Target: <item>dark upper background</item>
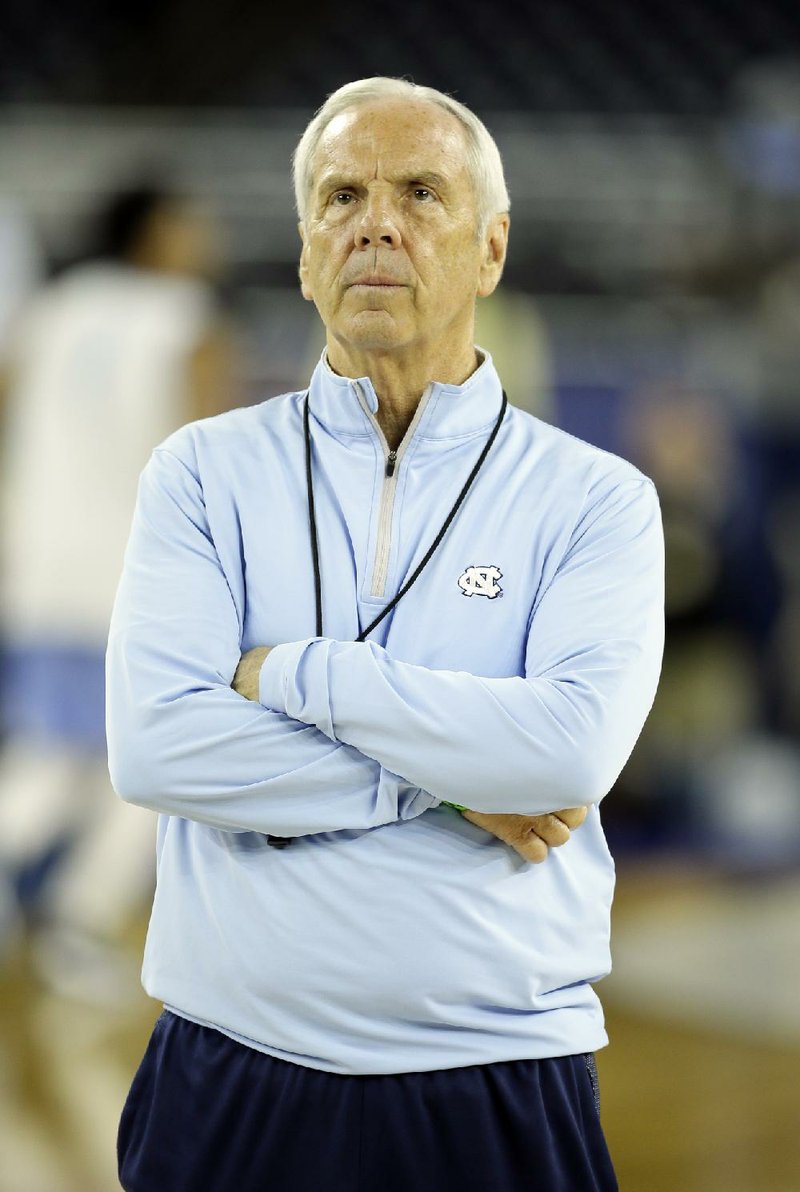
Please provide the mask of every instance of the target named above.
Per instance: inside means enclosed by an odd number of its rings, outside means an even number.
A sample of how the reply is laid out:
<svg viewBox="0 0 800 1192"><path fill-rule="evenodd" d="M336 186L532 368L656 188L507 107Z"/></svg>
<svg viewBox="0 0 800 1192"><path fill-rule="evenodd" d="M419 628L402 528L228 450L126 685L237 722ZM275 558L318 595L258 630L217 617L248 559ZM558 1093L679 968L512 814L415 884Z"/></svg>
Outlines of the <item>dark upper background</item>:
<svg viewBox="0 0 800 1192"><path fill-rule="evenodd" d="M5 0L0 15L0 98L8 102L262 106L298 109L317 105L321 97L349 79L375 74L407 75L453 93L479 111L555 113L594 112L628 114L719 115L728 105L731 80L754 58L784 54L800 47L800 8L787 0L695 0L682 6L663 0L543 0L539 3L509 0L494 4L457 0L325 4L315 0L295 5L240 0L227 4L201 4L195 0L102 4L79 0L66 4L32 0Z"/></svg>

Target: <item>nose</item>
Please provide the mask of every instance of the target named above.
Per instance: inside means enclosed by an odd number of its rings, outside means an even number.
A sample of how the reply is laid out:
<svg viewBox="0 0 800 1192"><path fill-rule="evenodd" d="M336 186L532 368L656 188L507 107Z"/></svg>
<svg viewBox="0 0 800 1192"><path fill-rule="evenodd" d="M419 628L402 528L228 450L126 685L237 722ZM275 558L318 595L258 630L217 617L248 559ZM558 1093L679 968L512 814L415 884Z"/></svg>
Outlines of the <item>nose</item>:
<svg viewBox="0 0 800 1192"><path fill-rule="evenodd" d="M392 248L399 248L402 240L398 222L384 196L372 196L366 201L363 213L355 232L355 246L362 249L381 246Z"/></svg>

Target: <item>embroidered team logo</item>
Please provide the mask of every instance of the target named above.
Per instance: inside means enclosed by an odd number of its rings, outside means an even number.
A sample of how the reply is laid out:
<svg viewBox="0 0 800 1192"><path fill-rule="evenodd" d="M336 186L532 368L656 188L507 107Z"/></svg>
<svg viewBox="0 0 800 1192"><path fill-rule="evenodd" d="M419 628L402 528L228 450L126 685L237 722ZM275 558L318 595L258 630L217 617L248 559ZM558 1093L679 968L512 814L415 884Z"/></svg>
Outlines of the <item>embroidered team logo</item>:
<svg viewBox="0 0 800 1192"><path fill-rule="evenodd" d="M477 595L486 596L489 600L503 595L503 590L497 581L501 578L503 574L497 566L469 566L458 580L458 585L464 595L470 597Z"/></svg>

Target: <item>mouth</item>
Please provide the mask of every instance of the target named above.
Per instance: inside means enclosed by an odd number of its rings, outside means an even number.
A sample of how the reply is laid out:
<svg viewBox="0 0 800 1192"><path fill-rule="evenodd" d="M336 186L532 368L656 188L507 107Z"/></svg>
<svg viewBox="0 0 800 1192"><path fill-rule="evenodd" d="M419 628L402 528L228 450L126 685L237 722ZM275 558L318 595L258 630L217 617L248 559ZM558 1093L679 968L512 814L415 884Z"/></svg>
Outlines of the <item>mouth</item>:
<svg viewBox="0 0 800 1192"><path fill-rule="evenodd" d="M404 284L395 280L381 277L369 277L355 281L350 284L350 288L392 289L404 288Z"/></svg>

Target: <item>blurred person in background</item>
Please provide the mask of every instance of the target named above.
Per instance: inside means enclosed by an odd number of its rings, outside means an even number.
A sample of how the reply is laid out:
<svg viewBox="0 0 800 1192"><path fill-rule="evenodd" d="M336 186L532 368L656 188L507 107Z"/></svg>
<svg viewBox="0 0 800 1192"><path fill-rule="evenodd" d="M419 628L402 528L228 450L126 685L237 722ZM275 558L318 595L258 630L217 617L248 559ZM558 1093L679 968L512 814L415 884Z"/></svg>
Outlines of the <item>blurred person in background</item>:
<svg viewBox="0 0 800 1192"><path fill-rule="evenodd" d="M19 204L9 197L0 194L0 402L8 384L9 356L15 322L21 309L43 280L44 264L42 253L32 222ZM3 950L3 942L16 918L15 898L0 874L0 957Z"/></svg>
<svg viewBox="0 0 800 1192"><path fill-rule="evenodd" d="M658 695L629 767L623 775L613 807L621 832L638 820L656 842L691 848L735 868L766 871L795 863L800 855L800 755L788 732L791 684L785 677L794 672L797 653L792 595L797 593L798 518L796 501L777 506L765 483L763 425L754 445L754 429L713 393L666 381L651 391L638 391L630 404L625 431L628 453L657 483L665 530L667 643ZM785 424L780 448L789 458L796 448ZM784 492L774 465L767 470L773 486ZM770 648L777 634L781 649Z"/></svg>
<svg viewBox="0 0 800 1192"><path fill-rule="evenodd" d="M0 388L6 371L13 325L20 309L42 282L44 270L44 263L41 250L34 227L21 206L9 197L0 195Z"/></svg>
<svg viewBox="0 0 800 1192"><path fill-rule="evenodd" d="M154 816L116 800L108 780L104 728L104 654L110 613L135 500L137 479L153 446L186 421L201 418L231 404L231 353L211 283L220 262L219 232L211 217L189 198L148 183L115 195L99 220L99 249L91 258L64 271L33 299L17 322L8 356L7 394L3 420L0 603L4 649L2 669L4 747L0 760L0 876L37 925L34 954L42 976L62 992L109 1002L119 993L110 945L152 889Z"/></svg>
<svg viewBox="0 0 800 1192"><path fill-rule="evenodd" d="M629 754L654 697L663 645L663 542L655 487L631 464L574 439L509 405L490 356L474 345L475 303L494 292L505 264L509 201L497 146L474 114L439 91L379 77L335 91L306 130L295 155L302 291L326 324L327 346L307 389L180 430L155 451L145 471L108 641L108 730L111 773L122 798L160 811L158 882L145 956L144 987L164 1005L119 1123L120 1179L130 1192L292 1192L364 1188L424 1192L480 1187L499 1192L611 1192L617 1185L600 1124L593 1051L608 1042L593 983L608 971L613 870L597 807Z"/></svg>

